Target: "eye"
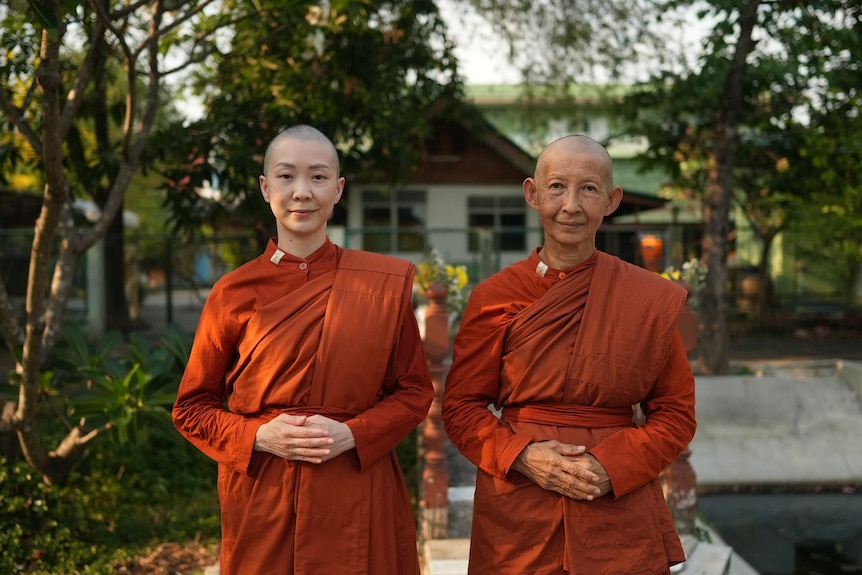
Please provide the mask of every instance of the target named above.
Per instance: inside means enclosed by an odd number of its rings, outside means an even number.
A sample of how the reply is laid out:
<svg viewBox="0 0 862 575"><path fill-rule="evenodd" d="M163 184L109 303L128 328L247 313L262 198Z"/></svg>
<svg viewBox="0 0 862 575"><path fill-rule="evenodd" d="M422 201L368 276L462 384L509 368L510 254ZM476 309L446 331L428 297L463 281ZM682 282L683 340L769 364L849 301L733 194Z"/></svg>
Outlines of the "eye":
<svg viewBox="0 0 862 575"><path fill-rule="evenodd" d="M289 173L283 173L276 176L280 179L292 180L293 179L293 175Z"/></svg>

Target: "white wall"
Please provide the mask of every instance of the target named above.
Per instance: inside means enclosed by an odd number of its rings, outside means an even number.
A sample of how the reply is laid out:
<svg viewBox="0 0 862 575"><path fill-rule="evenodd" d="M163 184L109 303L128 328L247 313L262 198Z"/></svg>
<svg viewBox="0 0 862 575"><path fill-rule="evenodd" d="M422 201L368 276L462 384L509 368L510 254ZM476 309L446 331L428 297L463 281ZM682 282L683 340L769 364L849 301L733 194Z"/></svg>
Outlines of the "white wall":
<svg viewBox="0 0 862 575"><path fill-rule="evenodd" d="M509 185L467 186L410 186L403 189L425 190L427 203L426 208L427 217L426 228L430 230L429 243L440 252L446 262L468 262L474 260L477 255L468 253L467 221L468 223L467 198L471 196L513 196L522 198L523 194L520 182ZM528 234L526 244L528 249L524 252L506 252L498 254L500 267L525 258L541 241L537 214L527 206L527 227L531 230ZM357 187L352 190L348 219L348 227L352 230L362 229L362 191L370 187ZM414 253L393 253L393 255L414 261L421 259L424 254ZM362 248L361 237L356 234L351 234L349 244L353 248Z"/></svg>

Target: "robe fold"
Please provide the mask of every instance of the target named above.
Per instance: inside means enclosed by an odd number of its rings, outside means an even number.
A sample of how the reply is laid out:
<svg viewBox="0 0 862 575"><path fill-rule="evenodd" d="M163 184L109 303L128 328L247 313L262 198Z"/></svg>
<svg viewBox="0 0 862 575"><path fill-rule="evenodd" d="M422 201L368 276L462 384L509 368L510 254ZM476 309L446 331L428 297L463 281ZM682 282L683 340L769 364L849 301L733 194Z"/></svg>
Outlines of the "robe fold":
<svg viewBox="0 0 862 575"><path fill-rule="evenodd" d="M410 300L414 267L411 263L380 255L342 249L329 242L307 258L295 258L280 251L272 240L263 255L218 280L206 301L173 413L176 428L191 442L219 463L218 486L222 517L221 573L225 574L418 573L415 520L404 480L393 448L425 418L434 393ZM319 465L286 460L252 449L258 427L281 413L320 414L346 423L353 433L357 447Z"/></svg>
<svg viewBox="0 0 862 575"><path fill-rule="evenodd" d="M454 343L454 355L443 396L443 417L450 440L477 468L469 574L604 575L661 575L686 558L656 477L688 444L695 432L694 379L676 323L687 297L684 290L668 280L600 251L572 270L543 270L537 250L530 258L503 270L473 289ZM594 501L577 501L543 489L510 467L529 442L552 440L585 446L607 469L614 491ZM632 421L632 405L641 403L647 423L637 428ZM491 404L502 413L499 417L487 407Z"/></svg>

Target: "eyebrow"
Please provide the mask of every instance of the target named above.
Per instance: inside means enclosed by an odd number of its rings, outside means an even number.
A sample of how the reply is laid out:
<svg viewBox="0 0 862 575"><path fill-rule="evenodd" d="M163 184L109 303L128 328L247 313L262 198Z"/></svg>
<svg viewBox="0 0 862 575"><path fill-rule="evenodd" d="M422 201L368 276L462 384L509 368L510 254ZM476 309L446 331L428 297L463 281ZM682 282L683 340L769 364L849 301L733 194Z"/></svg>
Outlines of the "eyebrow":
<svg viewBox="0 0 862 575"><path fill-rule="evenodd" d="M308 166L311 169L332 169L330 165L326 163L319 163L317 164L312 164ZM275 166L281 166L295 169L297 166L291 162L280 161L275 164Z"/></svg>

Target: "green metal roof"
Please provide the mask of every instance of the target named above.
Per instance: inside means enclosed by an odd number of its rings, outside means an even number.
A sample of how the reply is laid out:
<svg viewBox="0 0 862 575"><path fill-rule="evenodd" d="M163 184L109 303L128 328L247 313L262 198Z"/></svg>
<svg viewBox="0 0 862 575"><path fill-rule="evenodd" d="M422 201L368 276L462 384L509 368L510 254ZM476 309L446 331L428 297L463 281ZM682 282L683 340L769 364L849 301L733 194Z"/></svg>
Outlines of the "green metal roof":
<svg viewBox="0 0 862 575"><path fill-rule="evenodd" d="M465 85L465 91L467 98L477 104L512 103L519 101L531 93L537 98L560 96L559 88L548 86L527 86L523 84L485 84L481 85ZM589 84L571 84L564 95L579 102L594 102L609 98L614 99L623 96L632 88L628 85L614 84L605 85Z"/></svg>
<svg viewBox="0 0 862 575"><path fill-rule="evenodd" d="M640 171L636 161L631 158L615 158L613 162L614 180L615 184L622 186L624 193L629 192L658 197L658 192L668 177L661 170L652 170L645 172Z"/></svg>

